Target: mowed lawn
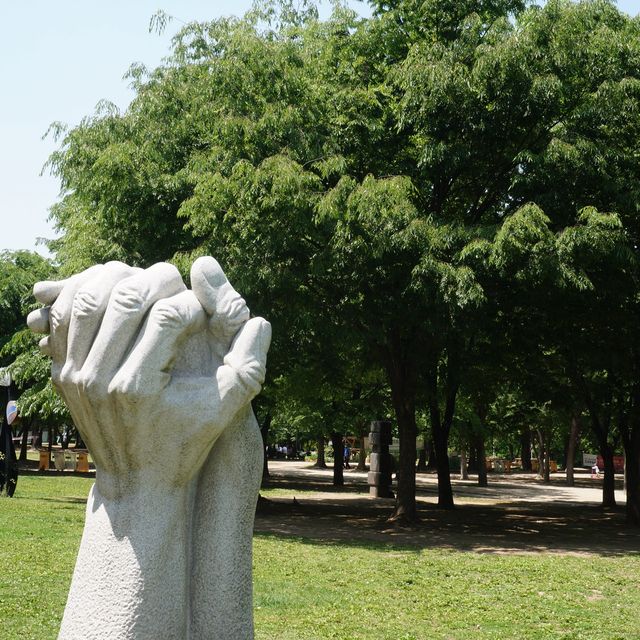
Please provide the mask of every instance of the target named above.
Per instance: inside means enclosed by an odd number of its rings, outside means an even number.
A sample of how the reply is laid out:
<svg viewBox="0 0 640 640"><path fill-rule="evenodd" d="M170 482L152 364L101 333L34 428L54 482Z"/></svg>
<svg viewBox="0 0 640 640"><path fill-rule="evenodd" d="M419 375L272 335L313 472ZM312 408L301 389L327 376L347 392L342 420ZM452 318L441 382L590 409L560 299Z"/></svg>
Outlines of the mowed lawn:
<svg viewBox="0 0 640 640"><path fill-rule="evenodd" d="M619 556L499 555L375 545L354 540L339 546L259 534L254 541L256 640L413 640L452 639L637 640L640 636L640 555ZM83 478L31 476L20 478L15 498L0 500L0 639L5 640L55 640L82 530L85 499L92 481Z"/></svg>

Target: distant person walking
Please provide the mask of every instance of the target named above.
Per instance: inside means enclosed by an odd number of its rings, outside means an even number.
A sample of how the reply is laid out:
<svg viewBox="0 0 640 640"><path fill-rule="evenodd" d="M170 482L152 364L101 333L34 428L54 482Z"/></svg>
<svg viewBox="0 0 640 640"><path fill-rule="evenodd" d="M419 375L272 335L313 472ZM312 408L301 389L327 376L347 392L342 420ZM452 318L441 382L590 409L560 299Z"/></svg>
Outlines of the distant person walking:
<svg viewBox="0 0 640 640"><path fill-rule="evenodd" d="M345 443L343 457L344 455L344 465L343 463L344 468L349 469L350 469L350 464L349 464L351 452L350 448L348 444L346 444Z"/></svg>

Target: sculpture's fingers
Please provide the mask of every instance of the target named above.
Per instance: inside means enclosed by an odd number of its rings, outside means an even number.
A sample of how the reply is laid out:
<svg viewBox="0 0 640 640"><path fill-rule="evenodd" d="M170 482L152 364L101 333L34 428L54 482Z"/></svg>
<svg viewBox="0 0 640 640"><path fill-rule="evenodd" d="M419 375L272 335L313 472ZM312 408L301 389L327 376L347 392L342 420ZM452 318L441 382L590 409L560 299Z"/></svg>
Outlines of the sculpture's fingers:
<svg viewBox="0 0 640 640"><path fill-rule="evenodd" d="M46 336L39 341L38 345L41 352L46 355L51 356L52 354L50 343L50 337Z"/></svg>
<svg viewBox="0 0 640 640"><path fill-rule="evenodd" d="M68 279L57 281L42 281L35 284L33 290L33 294L37 301L47 305L53 304L68 281ZM30 330L36 333L50 333L50 306L44 308L32 311L27 318L27 324ZM45 354L51 356L52 352L49 336L42 338L39 342L39 348Z"/></svg>
<svg viewBox="0 0 640 640"><path fill-rule="evenodd" d="M190 275L192 288L199 301L210 316L210 329L216 336L229 342L239 329L249 318L250 313L245 301L235 290L229 282L218 262L213 257L201 257L196 260L192 266ZM228 349L228 343L223 346Z"/></svg>
<svg viewBox="0 0 640 640"><path fill-rule="evenodd" d="M266 358L271 338L271 325L261 318L255 318L248 321L239 332L230 351L225 358L225 363L218 368L213 379L209 376L191 377L178 376L171 379L170 384L163 393L163 403L158 407L159 415L166 415L166 407L189 406L189 420L180 426L184 443L199 443L200 458L195 461L195 468L199 467L204 461L212 444L231 422L239 411L246 407L259 391L264 380L266 369Z"/></svg>
<svg viewBox="0 0 640 640"><path fill-rule="evenodd" d="M258 394L265 379L267 354L271 340L271 326L265 319L257 317L249 320L241 329L234 340L230 350L224 359L224 364L216 371L216 378L219 397L218 418L224 425L245 405Z"/></svg>
<svg viewBox="0 0 640 640"><path fill-rule="evenodd" d="M50 307L46 307L37 309L29 313L27 317L27 325L30 330L35 333L48 333L50 328Z"/></svg>
<svg viewBox="0 0 640 640"><path fill-rule="evenodd" d="M166 263L158 263L140 273L120 281L112 290L99 331L82 368L81 377L84 385L106 390L107 386L120 366L138 334L140 327L147 312L156 301L176 294L186 289L178 271L174 266Z"/></svg>
<svg viewBox="0 0 640 640"><path fill-rule="evenodd" d="M87 281L98 275L102 269L104 265L96 265L80 273L73 276L65 281L62 289L59 293L50 309L49 315L50 335L47 342L48 348L53 361L52 374L54 382L59 382L59 375L66 358L69 327L73 302L77 290ZM53 285L49 290L50 294L53 290Z"/></svg>
<svg viewBox="0 0 640 640"><path fill-rule="evenodd" d="M50 307L44 307L30 312L27 317L27 325L30 330L35 333L49 333L50 329ZM46 336L39 341L39 347L42 352L47 355L51 355L50 342L50 336Z"/></svg>
<svg viewBox="0 0 640 640"><path fill-rule="evenodd" d="M62 373L62 380L77 373L83 365L98 331L112 291L116 284L124 279L142 271L128 266L123 263L114 261L105 264L102 270L93 278L85 282L77 289L73 301L68 333L68 343L66 361Z"/></svg>
<svg viewBox="0 0 640 640"><path fill-rule="evenodd" d="M207 326L207 315L192 291L186 290L174 296L160 300L153 305L144 323L138 339L130 353L109 386L109 391L134 394L156 394L166 387L171 378L170 370L182 341L197 330L205 331Z"/></svg>
<svg viewBox="0 0 640 640"><path fill-rule="evenodd" d="M48 305L53 304L67 283L68 279L57 281L45 281L37 282L34 286L33 293L36 300L43 304Z"/></svg>

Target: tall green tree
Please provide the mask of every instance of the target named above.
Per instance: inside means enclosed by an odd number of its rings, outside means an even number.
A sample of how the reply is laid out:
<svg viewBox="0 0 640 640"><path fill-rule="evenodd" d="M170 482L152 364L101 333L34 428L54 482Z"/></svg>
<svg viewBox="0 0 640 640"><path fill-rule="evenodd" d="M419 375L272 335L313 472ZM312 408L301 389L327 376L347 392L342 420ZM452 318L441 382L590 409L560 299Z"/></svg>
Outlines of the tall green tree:
<svg viewBox="0 0 640 640"><path fill-rule="evenodd" d="M8 368L19 397L17 401L23 429L23 442L26 446L27 431L32 425L57 426L70 417L62 400L52 387L50 376L50 360L38 351L38 339L26 328L26 316L37 305L32 293L35 282L54 277L55 270L51 262L34 252L22 251L13 252L3 251L0 255L0 365ZM24 446L20 457L27 455Z"/></svg>
<svg viewBox="0 0 640 640"><path fill-rule="evenodd" d="M637 218L635 186L639 25L605 1L553 0L540 9L514 0L467 0L460 2L392 0L374 3L374 15L366 20L337 5L329 21L318 22L313 11L291 13L289 3L234 19L187 25L175 38L173 56L157 70L132 69L136 97L125 114L104 109L64 135L50 165L62 181L64 195L52 213L64 234L55 246L65 269L73 271L94 261L116 258L144 266L159 259L171 259L184 270L195 255L216 254L253 309L273 321L275 373L285 375L295 360L313 367L346 342L355 342L364 359L386 373L400 438L396 517L415 520L416 408L425 397L437 456L440 506L453 506L447 451L457 396L466 374L482 364L478 342L490 342L497 318L538 317L552 325L544 310L545 290L587 292L599 282L571 252L554 241L556 234L592 233L598 222L579 213L587 206L616 213L633 238Z"/></svg>

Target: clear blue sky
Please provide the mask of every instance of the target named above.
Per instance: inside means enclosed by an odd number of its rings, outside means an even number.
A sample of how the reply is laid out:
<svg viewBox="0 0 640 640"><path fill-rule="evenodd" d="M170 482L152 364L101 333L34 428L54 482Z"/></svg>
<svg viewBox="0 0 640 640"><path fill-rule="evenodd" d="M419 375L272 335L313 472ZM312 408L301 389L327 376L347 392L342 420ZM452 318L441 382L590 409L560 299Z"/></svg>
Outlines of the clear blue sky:
<svg viewBox="0 0 640 640"><path fill-rule="evenodd" d="M53 237L54 233L47 220L49 207L57 200L59 187L56 180L48 175L40 176L41 169L54 147L54 141L41 139L51 122L60 121L73 125L92 112L100 99L108 99L124 109L132 97L123 76L132 62L142 62L150 67L155 67L168 52L170 37L181 24L176 21L170 24L162 37L148 32L149 19L159 8L181 21L206 20L222 15L241 15L251 6L251 0L25 0L21 1L0 0L0 83L2 99L0 103L0 249L36 249L46 254L44 247L36 247L36 237ZM640 12L640 0L620 0L619 7L634 16ZM350 3L364 13L368 8L354 0ZM329 11L325 0L323 13Z"/></svg>

